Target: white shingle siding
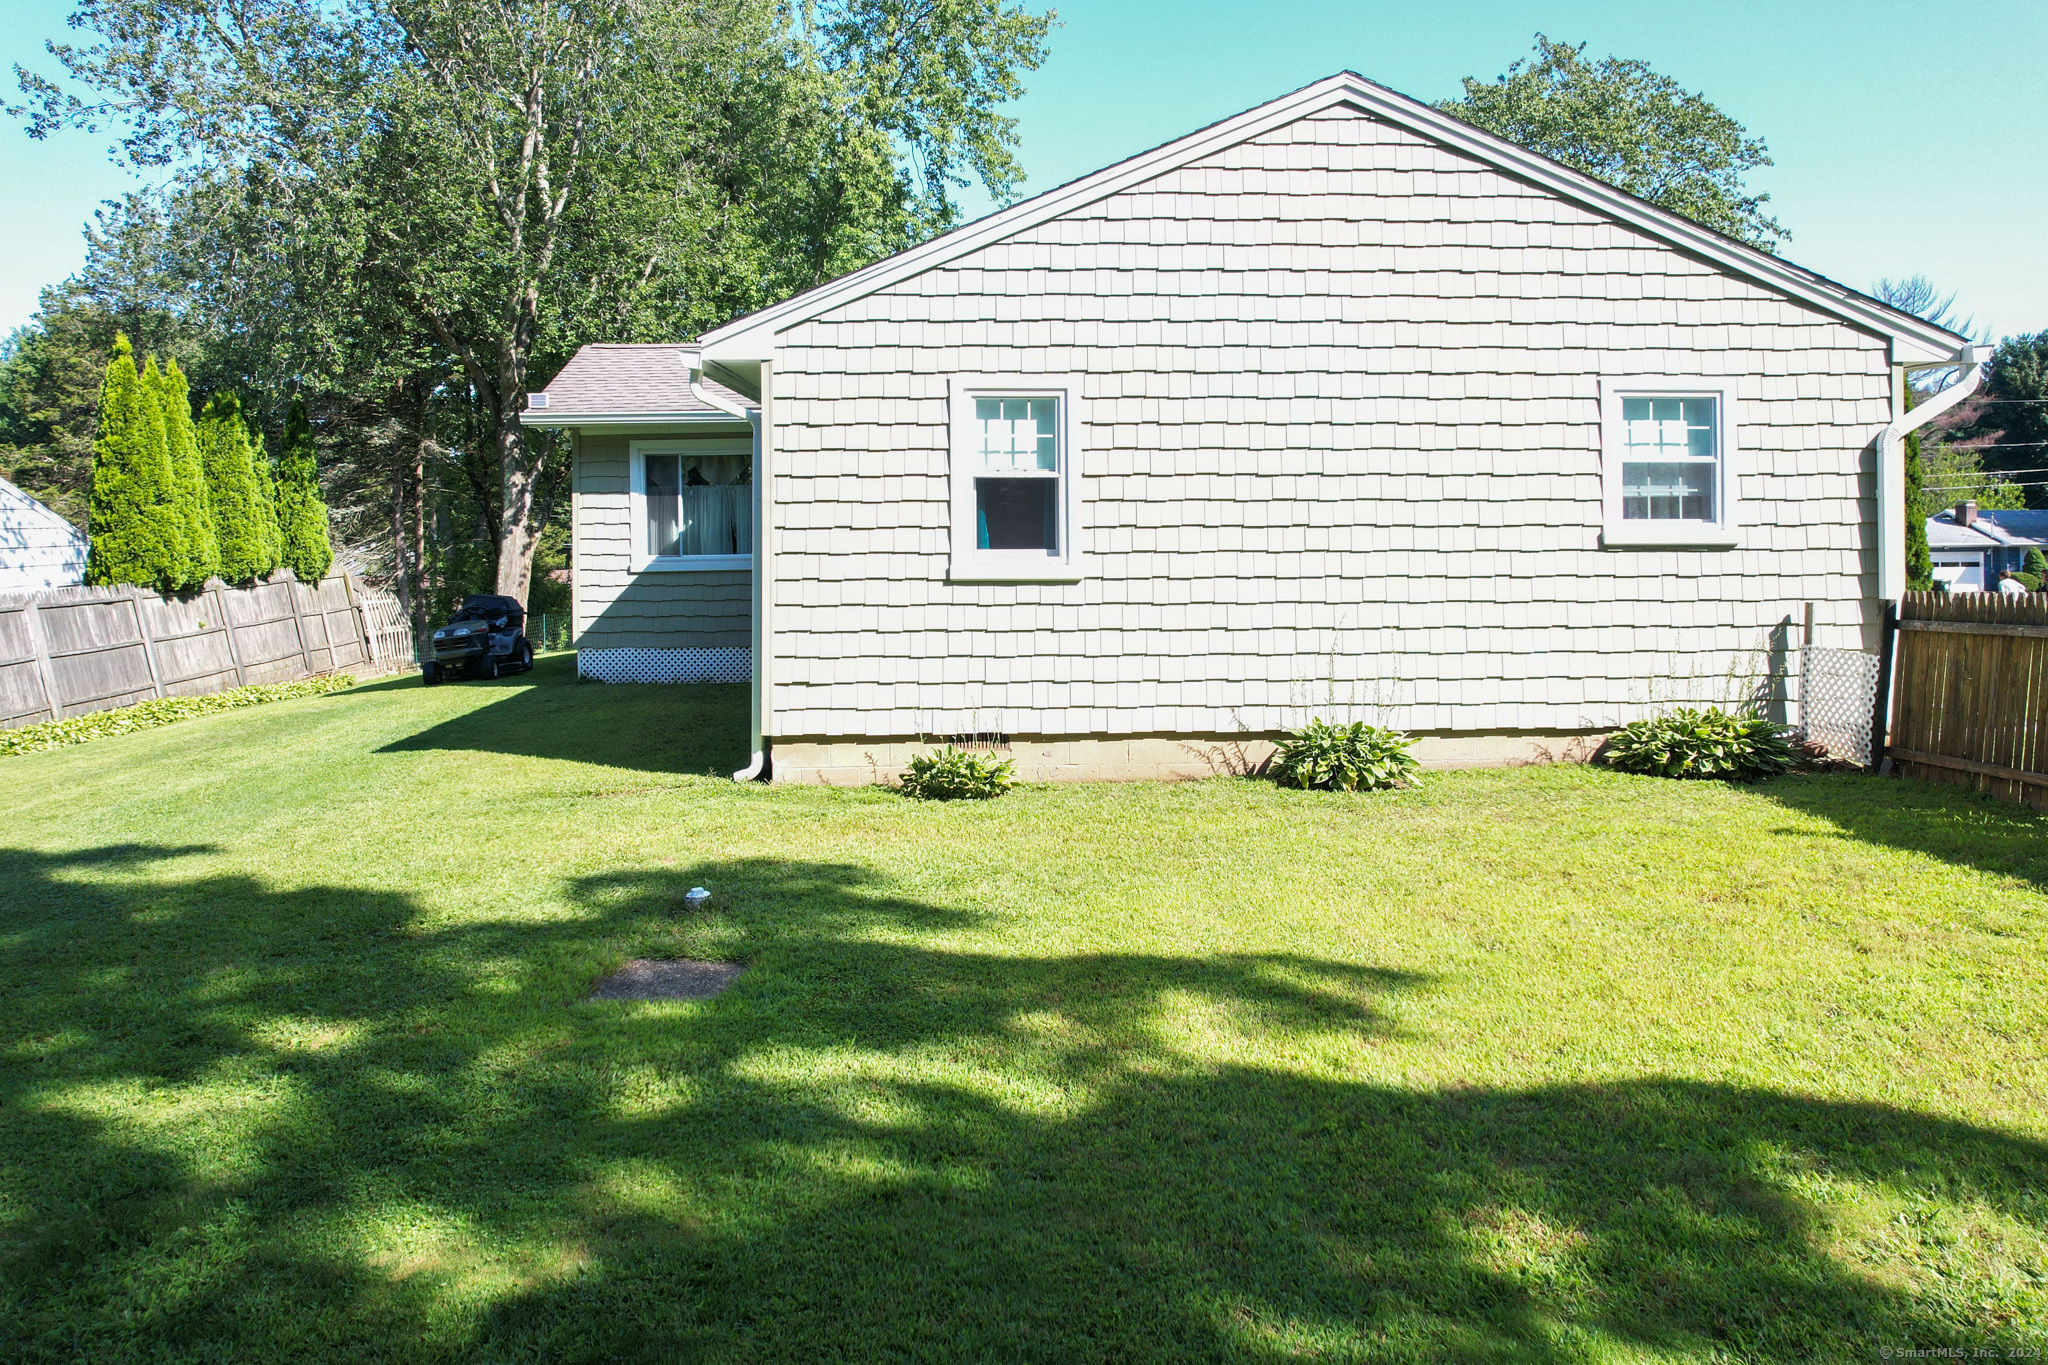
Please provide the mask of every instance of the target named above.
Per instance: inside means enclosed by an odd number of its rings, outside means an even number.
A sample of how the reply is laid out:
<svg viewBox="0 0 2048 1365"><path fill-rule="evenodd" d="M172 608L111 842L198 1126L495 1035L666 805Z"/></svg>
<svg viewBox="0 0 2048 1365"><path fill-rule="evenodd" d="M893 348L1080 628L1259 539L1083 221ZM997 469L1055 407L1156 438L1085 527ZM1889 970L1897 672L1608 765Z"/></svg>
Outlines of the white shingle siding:
<svg viewBox="0 0 2048 1365"><path fill-rule="evenodd" d="M691 650L751 650L752 574L747 569L681 572L633 571L629 481L629 438L585 433L577 438L574 472L574 574L575 628L579 649Z"/></svg>
<svg viewBox="0 0 2048 1365"><path fill-rule="evenodd" d="M1657 702L1719 695L1726 674L1747 670L1774 626L1814 603L1819 644L1863 648L1875 571L1872 437L1889 417L1886 342L1363 114L1330 112L1288 126L795 326L781 336L775 367L774 733L786 736L890 736L989 728L1034 735L1197 733L1284 728L1319 710L1363 711L1416 731L1579 730L1608 726ZM1084 531L1091 572L1076 586L947 583L947 376L973 372L1085 375ZM1733 376L1741 409L1743 547L1735 551L1600 550L1599 375Z"/></svg>
<svg viewBox="0 0 2048 1365"><path fill-rule="evenodd" d="M89 556L89 541L64 518L5 479L0 479L0 592L34 592L54 588L82 585Z"/></svg>

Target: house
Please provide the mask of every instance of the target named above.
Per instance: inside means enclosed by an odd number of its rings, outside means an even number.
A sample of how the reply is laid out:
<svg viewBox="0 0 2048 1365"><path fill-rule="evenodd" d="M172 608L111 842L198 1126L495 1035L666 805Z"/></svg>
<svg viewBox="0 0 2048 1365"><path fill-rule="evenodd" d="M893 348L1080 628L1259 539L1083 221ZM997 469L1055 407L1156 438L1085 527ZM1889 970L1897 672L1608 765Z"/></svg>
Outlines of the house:
<svg viewBox="0 0 2048 1365"><path fill-rule="evenodd" d="M2048 555L2048 510L1980 510L1974 501L1963 502L1927 520L1926 527L1935 578L1953 591L1995 591L2001 572L2022 570L2028 549L2039 549Z"/></svg>
<svg viewBox="0 0 2048 1365"><path fill-rule="evenodd" d="M934 738L970 734L1009 752L1023 778L1204 774L1260 755L1265 739L1314 715L1360 715L1419 734L1426 763L1489 763L1585 752L1612 726L1676 700L1713 699L1769 668L1796 631L1825 647L1874 650L1884 601L1904 588L1901 436L1975 386L1978 354L1959 336L1689 222L1354 75L1342 74L1078 180L703 335L697 347L586 348L534 401L527 422L567 429L573 442L577 626L586 672L597 677L749 677L758 772L779 780L869 782ZM1966 379L1904 416L1903 374L1958 363Z"/></svg>
<svg viewBox="0 0 2048 1365"><path fill-rule="evenodd" d="M738 394L710 381L690 382L699 363L697 348L672 345L595 345L583 347L541 393L532 394L524 419L528 425L559 425L573 431L572 556L573 627L581 675L606 682L737 682L750 677L752 647L753 491L753 414Z"/></svg>
<svg viewBox="0 0 2048 1365"><path fill-rule="evenodd" d="M79 586L84 582L89 546L88 538L62 517L6 479L0 477L0 592L34 592L51 588Z"/></svg>

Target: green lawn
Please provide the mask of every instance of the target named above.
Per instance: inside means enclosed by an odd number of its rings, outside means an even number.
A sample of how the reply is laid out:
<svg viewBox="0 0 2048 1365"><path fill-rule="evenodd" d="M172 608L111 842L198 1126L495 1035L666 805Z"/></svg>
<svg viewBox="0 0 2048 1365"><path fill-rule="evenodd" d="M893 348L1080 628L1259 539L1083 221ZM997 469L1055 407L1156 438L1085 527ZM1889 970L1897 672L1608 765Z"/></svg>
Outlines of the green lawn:
<svg viewBox="0 0 2048 1365"><path fill-rule="evenodd" d="M51 1360L1854 1360L1940 1346L2025 1351L2048 1336L2048 818L1951 789L1833 776L1734 790L1563 768L1432 775L1425 791L1362 797L1284 792L1255 781L1026 789L991 805L921 806L885 792L741 788L713 774L739 766L743 689L577 686L559 657L526 678L429 690L395 681L0 762L0 1360ZM591 983L627 956L740 959L738 986L709 1003L589 1002ZM701 882L710 908L685 916L680 893Z"/></svg>

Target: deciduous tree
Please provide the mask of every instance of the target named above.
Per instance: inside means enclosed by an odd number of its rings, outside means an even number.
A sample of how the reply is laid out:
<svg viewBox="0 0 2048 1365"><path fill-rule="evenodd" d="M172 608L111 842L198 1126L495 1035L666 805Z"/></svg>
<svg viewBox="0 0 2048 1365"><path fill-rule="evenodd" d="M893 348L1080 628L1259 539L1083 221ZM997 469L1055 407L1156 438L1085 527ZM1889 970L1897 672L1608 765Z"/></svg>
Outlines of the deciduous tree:
<svg viewBox="0 0 2048 1365"><path fill-rule="evenodd" d="M92 41L52 47L64 75L24 74L31 133L69 124L117 129L121 154L137 165L175 166L175 188L163 208L205 267L186 269L196 293L246 317L291 318L254 329L303 350L302 377L342 363L364 316L396 316L456 371L492 466L497 590L524 598L547 504L547 450L518 424L530 378L588 340L673 339L872 259L954 222L953 190L974 175L1000 198L1017 185L1011 122L995 111L1041 59L1048 19L1001 0L836 0L791 8L772 0L244 0L82 0L79 17ZM359 310L356 289L374 293L380 309Z"/></svg>
<svg viewBox="0 0 2048 1365"><path fill-rule="evenodd" d="M1765 143L1699 94L1690 92L1643 61L1610 56L1595 63L1585 57L1586 44L1557 43L1538 33L1533 56L1516 61L1496 80L1463 79L1464 95L1437 106L1451 114L1759 249L1772 252L1789 233L1763 210L1770 196L1746 191L1745 172L1772 164Z"/></svg>

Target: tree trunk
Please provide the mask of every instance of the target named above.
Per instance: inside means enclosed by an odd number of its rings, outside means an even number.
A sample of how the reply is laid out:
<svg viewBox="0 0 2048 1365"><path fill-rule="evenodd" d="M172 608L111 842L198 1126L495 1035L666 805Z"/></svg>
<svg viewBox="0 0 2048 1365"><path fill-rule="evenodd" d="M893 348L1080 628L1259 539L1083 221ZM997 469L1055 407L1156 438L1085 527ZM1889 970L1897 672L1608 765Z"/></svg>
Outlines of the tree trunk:
<svg viewBox="0 0 2048 1365"><path fill-rule="evenodd" d="M421 403L420 419L415 428L411 474L413 497L413 547L412 564L416 580L413 619L416 638L423 638L427 628L426 603L431 587L427 557L426 512L427 493L424 475L426 437L425 432L425 399Z"/></svg>
<svg viewBox="0 0 2048 1365"><path fill-rule="evenodd" d="M531 465L532 457L515 409L508 404L500 408L496 443L501 482L502 504L497 541L497 593L517 599L523 608L528 598L533 562L539 539L534 513L534 498L537 471Z"/></svg>
<svg viewBox="0 0 2048 1365"><path fill-rule="evenodd" d="M405 515L405 479L402 471L395 471L391 481L391 498L390 505L393 558L393 585L401 608L410 622L416 619L411 588L412 571L408 561ZM415 623L414 629L416 639L419 628Z"/></svg>

